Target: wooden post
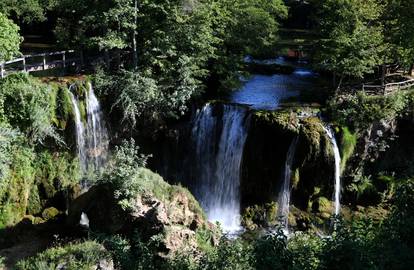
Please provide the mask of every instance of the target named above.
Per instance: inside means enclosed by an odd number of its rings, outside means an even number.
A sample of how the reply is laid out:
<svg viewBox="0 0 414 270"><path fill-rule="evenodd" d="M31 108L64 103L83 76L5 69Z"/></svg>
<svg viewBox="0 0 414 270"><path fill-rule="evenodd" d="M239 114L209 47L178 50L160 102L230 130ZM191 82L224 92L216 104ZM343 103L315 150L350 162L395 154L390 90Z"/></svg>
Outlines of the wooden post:
<svg viewBox="0 0 414 270"><path fill-rule="evenodd" d="M27 70L26 64L26 60L24 56L23 57L23 61L22 59L23 63L23 69L25 73Z"/></svg>
<svg viewBox="0 0 414 270"><path fill-rule="evenodd" d="M46 70L46 55L43 55L43 70Z"/></svg>
<svg viewBox="0 0 414 270"><path fill-rule="evenodd" d="M0 66L0 72L1 78L4 78L5 76L5 67L3 62Z"/></svg>

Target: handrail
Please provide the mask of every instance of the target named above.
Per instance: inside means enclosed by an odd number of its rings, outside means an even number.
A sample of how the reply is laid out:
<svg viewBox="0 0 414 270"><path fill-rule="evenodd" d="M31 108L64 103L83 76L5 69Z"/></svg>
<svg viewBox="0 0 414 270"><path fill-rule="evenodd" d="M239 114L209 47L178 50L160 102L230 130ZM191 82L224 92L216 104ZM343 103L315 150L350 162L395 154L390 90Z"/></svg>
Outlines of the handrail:
<svg viewBox="0 0 414 270"><path fill-rule="evenodd" d="M414 86L414 79L410 79L405 81L400 82L390 83L383 85L367 85L363 84L362 86L362 90L366 92L372 92L375 90L382 91L384 95L387 95L388 93L392 93L393 91L398 90L405 89Z"/></svg>
<svg viewBox="0 0 414 270"><path fill-rule="evenodd" d="M67 51L62 51L46 53L35 54L27 55L8 61L0 63L0 77L3 78L8 75L6 68L10 65L13 64L22 62L22 66L19 68L12 68L12 72L29 72L38 71L40 66L42 68L39 70L44 70L56 68L59 65L64 68L68 65L76 65L76 62L80 59L72 59L66 60L66 54L74 53L74 50L69 50ZM43 57L42 61L37 62L32 64L26 64L27 60L34 58L38 58L39 57ZM56 56L61 55L63 59L55 60L48 60L45 58L52 56ZM80 62L83 63L82 54L81 56Z"/></svg>

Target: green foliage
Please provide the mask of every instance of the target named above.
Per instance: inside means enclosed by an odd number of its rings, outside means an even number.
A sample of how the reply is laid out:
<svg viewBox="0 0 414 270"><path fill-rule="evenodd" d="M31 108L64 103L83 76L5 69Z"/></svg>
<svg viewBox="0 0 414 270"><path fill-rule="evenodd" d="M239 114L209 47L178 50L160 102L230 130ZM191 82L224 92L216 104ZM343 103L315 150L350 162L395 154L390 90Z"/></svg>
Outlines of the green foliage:
<svg viewBox="0 0 414 270"><path fill-rule="evenodd" d="M0 142L2 142L2 147L0 147L0 165L2 170L0 180L0 228L16 223L22 218L26 211L28 196L30 188L34 181L34 171L32 164L34 157L33 150L24 144L24 139L19 133L6 128L0 121Z"/></svg>
<svg viewBox="0 0 414 270"><path fill-rule="evenodd" d="M353 155L357 142L357 134L355 133L351 133L351 132L348 127L342 127L341 130L340 146L341 154L341 170L344 171L346 167L347 162L352 155Z"/></svg>
<svg viewBox="0 0 414 270"><path fill-rule="evenodd" d="M367 73L373 73L373 67L381 63L380 59L383 48L383 38L382 27L379 20L383 7L375 0L362 1L356 0L330 0L326 1L320 1L318 8L318 23L321 36L318 43L317 57L321 65L326 69L340 75L341 80L346 76L362 77Z"/></svg>
<svg viewBox="0 0 414 270"><path fill-rule="evenodd" d="M52 125L51 121L55 108L51 108L49 98L52 91L50 86L43 84L24 73L11 75L0 81L0 104L4 104L4 109L0 111L0 120L10 123L12 126L17 127L27 136L28 140L31 144L40 144L44 143L45 139L49 137L58 142L62 142Z"/></svg>
<svg viewBox="0 0 414 270"><path fill-rule="evenodd" d="M16 17L25 23L29 23L37 21L43 21L46 19L45 15L46 11L55 3L60 1L52 0L17 0L19 1L13 0L2 0L0 3L0 12L7 15L11 17Z"/></svg>
<svg viewBox="0 0 414 270"><path fill-rule="evenodd" d="M292 259L292 265L291 269L298 270L307 270L320 269L321 259L321 254L323 250L324 246L323 240L317 236L311 234L301 233L297 233L292 239L288 241L288 250L290 251L290 255Z"/></svg>
<svg viewBox="0 0 414 270"><path fill-rule="evenodd" d="M274 202L263 205L265 206L254 205L246 208L242 216L242 225L251 230L256 229L256 226L268 227L276 224L278 220L277 211L278 207L277 203Z"/></svg>
<svg viewBox="0 0 414 270"><path fill-rule="evenodd" d="M19 27L12 22L14 21L9 20L1 11L1 6L3 2L0 5L0 62L11 60L15 56L19 54L19 47L22 40L19 34Z"/></svg>
<svg viewBox="0 0 414 270"><path fill-rule="evenodd" d="M413 91L405 91L386 96L368 96L361 92L356 95L343 96L332 99L329 103L329 110L333 121L343 126L348 126L354 131L361 131L367 128L376 121L383 120L391 120L408 112L409 105L412 105L413 95Z"/></svg>
<svg viewBox="0 0 414 270"><path fill-rule="evenodd" d="M401 63L407 68L414 63L414 49L412 45L414 42L414 31L411 26L413 25L414 21L414 1L410 0L388 0L386 3L386 11L383 15L383 21L385 26L386 40L389 45L389 49L388 56L392 62L396 60Z"/></svg>
<svg viewBox="0 0 414 270"><path fill-rule="evenodd" d="M45 251L31 258L21 261L16 265L16 269L21 270L57 269L62 265L64 265L65 269L72 270L84 269L86 270L98 265L99 262L104 259L110 260L111 258L109 252L104 249L101 245L93 241L85 241L87 242L70 244L65 246L52 248Z"/></svg>
<svg viewBox="0 0 414 270"><path fill-rule="evenodd" d="M280 228L276 233L272 233L256 241L255 246L255 254L256 258L255 263L255 269L261 270L272 269L285 269L291 267L291 256L290 252L287 248L287 237Z"/></svg>
<svg viewBox="0 0 414 270"><path fill-rule="evenodd" d="M34 166L36 169L36 174L35 176L37 185L41 185L47 198L52 198L57 191L68 187L79 182L80 178L80 173L79 164L78 160L73 158L69 153L65 152L50 153L49 151L38 152Z"/></svg>
<svg viewBox="0 0 414 270"><path fill-rule="evenodd" d="M254 269L252 265L253 255L253 250L252 246L247 244L240 240L230 241L226 239L222 239L220 243L216 249L212 252L207 254L201 258L200 263L199 269L224 270L247 270Z"/></svg>

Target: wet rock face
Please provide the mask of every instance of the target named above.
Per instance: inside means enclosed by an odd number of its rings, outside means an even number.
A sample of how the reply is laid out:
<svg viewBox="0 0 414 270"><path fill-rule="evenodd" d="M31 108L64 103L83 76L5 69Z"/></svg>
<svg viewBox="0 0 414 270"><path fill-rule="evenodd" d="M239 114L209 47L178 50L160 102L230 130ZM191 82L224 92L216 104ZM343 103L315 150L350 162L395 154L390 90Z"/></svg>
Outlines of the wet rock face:
<svg viewBox="0 0 414 270"><path fill-rule="evenodd" d="M260 112L253 115L244 150L242 164L241 192L242 204L243 207L256 204L263 204L277 200L277 195L282 182L283 170L287 152L291 142L298 132L298 120L287 114L279 115L271 113Z"/></svg>
<svg viewBox="0 0 414 270"><path fill-rule="evenodd" d="M315 117L299 118L297 113L282 111L277 112L260 112L253 115L252 121L244 152L241 188L242 192L242 205L245 207L257 204L261 205L276 200L283 181L283 174L288 148L295 137L299 137L292 168L292 190L291 203L303 210L307 210L311 205L313 199L322 195L330 198L333 192L334 162L332 147L324 129L322 121Z"/></svg>

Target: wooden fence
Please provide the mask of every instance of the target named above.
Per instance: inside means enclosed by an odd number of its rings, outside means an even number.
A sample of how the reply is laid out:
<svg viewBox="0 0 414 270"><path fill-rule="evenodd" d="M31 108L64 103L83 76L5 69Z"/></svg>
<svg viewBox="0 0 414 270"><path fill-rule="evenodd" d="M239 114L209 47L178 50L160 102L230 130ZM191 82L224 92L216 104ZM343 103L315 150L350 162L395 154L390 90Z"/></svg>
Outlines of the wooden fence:
<svg viewBox="0 0 414 270"><path fill-rule="evenodd" d="M0 64L0 77L3 78L13 73L24 72L29 72L41 71L58 68L65 68L71 66L83 65L83 59L82 54L78 55L72 50L64 51L48 53L37 54L29 55L24 55L23 57L1 63Z"/></svg>
<svg viewBox="0 0 414 270"><path fill-rule="evenodd" d="M362 90L366 93L372 95L379 95L377 94L387 95L391 94L396 91L400 90L404 90L409 88L414 87L414 79L410 79L402 82L390 83L383 85L365 85L365 83L362 87Z"/></svg>

